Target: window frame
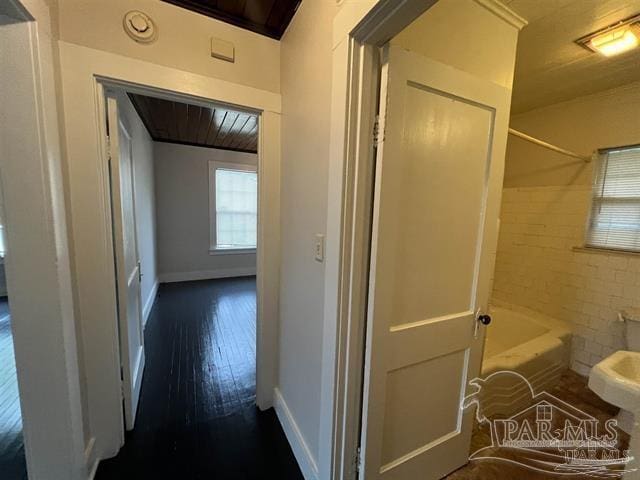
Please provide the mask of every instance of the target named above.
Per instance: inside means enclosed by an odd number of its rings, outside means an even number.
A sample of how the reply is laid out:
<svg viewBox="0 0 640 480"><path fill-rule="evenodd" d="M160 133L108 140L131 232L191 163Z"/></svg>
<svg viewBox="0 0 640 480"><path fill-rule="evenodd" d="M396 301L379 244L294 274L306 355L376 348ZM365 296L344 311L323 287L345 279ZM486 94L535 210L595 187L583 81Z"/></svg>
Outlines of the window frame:
<svg viewBox="0 0 640 480"><path fill-rule="evenodd" d="M258 175L257 165L242 163L237 163L214 160L210 160L208 164L209 171L208 175L209 191L209 228L210 236L209 255L216 255L251 254L256 254L257 247L220 248L217 244L217 220L216 197L216 170L221 169L227 170L252 172ZM256 208L256 224L257 222L258 208Z"/></svg>
<svg viewBox="0 0 640 480"><path fill-rule="evenodd" d="M597 204L602 203L604 197L596 195L596 185L601 174L601 169L606 169L608 164L608 160L603 160L603 156L607 155L613 151L640 149L640 144L630 144L618 146L603 148L597 150L597 163L593 173L593 178L591 186L589 211L585 228L583 245L585 250L594 251L598 251L628 255L640 255L640 250L614 246L601 246L588 242L592 232L595 217L594 210ZM640 192L640 183L638 187Z"/></svg>

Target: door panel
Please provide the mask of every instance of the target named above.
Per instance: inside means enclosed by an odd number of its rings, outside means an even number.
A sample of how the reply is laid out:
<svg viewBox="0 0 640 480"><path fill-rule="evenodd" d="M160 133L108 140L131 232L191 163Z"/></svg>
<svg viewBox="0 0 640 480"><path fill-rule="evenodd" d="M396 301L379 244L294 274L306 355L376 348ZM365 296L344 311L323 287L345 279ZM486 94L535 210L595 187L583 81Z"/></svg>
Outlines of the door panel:
<svg viewBox="0 0 640 480"><path fill-rule="evenodd" d="M487 307L488 289L497 237L496 224L502 178L510 91L394 46L385 48L385 59L382 71L380 117L383 122L383 140L377 151L364 397L362 445L364 457L364 478L371 479L438 479L467 462L473 416L461 409L468 378L478 375L483 334L477 327L476 312ZM500 139L493 134L499 127Z"/></svg>
<svg viewBox="0 0 640 480"><path fill-rule="evenodd" d="M393 295L394 309L397 313L392 320L392 325L399 325L472 309L475 302L475 284L477 259L480 252L478 239L479 227L483 212L489 145L493 115L491 110L410 82L405 89L404 140L402 147L402 164L397 166L399 186L397 193L386 202L390 212L396 211L396 241L391 247L397 251L394 271L396 279Z"/></svg>
<svg viewBox="0 0 640 480"><path fill-rule="evenodd" d="M459 427L459 416L458 411L460 386L462 382L462 376L467 360L465 350L459 350L391 371L387 376L387 396L385 410L382 459L384 466L424 446L437 441L456 431ZM429 404L435 404L440 406L437 417L423 407ZM441 371L454 372L451 376L440 375Z"/></svg>
<svg viewBox="0 0 640 480"><path fill-rule="evenodd" d="M127 430L133 429L135 420L145 362L140 276L140 267L136 231L133 162L131 137L118 114L117 99L109 97L107 102L110 132L110 155L111 187L114 245L116 265L120 346L120 358L122 370L124 417Z"/></svg>

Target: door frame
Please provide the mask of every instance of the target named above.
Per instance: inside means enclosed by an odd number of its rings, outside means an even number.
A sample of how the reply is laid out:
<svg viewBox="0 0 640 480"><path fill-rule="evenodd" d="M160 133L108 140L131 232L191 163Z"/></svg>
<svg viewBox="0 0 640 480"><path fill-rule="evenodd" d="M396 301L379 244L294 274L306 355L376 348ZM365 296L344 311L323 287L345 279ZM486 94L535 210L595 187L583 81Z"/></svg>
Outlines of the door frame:
<svg viewBox="0 0 640 480"><path fill-rule="evenodd" d="M118 453L124 438L120 389L119 355L115 293L106 135L105 89L124 89L130 92L207 106L213 103L259 114L258 172L259 176L259 213L257 261L257 403L260 410L273 406L273 393L277 376L277 333L279 285L280 237L280 94L266 91L99 50L59 41L60 51L67 153L67 168L70 191L78 306L86 364L87 400L90 429L88 434L87 463L93 471L101 459L112 457Z"/></svg>
<svg viewBox="0 0 640 480"><path fill-rule="evenodd" d="M244 105L238 105L212 98L194 97L178 90L166 90L147 85L141 85L122 79L107 78L95 76L95 88L98 124L101 139L100 158L103 168L109 169L109 147L107 143L107 105L106 100L111 91L125 91L129 93L154 96L167 100L185 102L202 106L224 105L237 110L257 114L259 119L258 164L258 243L256 251L256 345L257 349L256 360L256 403L261 410L271 408L276 373L270 370L276 366L277 348L270 340L275 337L276 327L275 322L266 321L269 305L264 293L266 278L271 278L269 271L271 261L278 252L273 250L276 245L265 236L269 233L265 223L271 222L278 213L272 211L272 203L267 196L268 190L262 179L265 171L264 159L265 139L263 132L263 111ZM121 366L119 334L113 347L117 352L117 363L118 379ZM104 187L107 194L111 193L108 171L103 179L108 183ZM124 428L121 428L121 440L124 445ZM109 219L113 218L110 209L106 213Z"/></svg>
<svg viewBox="0 0 640 480"><path fill-rule="evenodd" d="M375 163L373 143L373 131L378 111L378 84L380 72L378 49L435 4L439 0L346 0L334 21L333 38L333 71L329 179L326 245L327 253L324 310L323 367L321 409L319 477L333 480L357 478L360 460L359 450L367 300L373 183ZM491 12L520 30L523 26L522 19L497 0L474 0Z"/></svg>
<svg viewBox="0 0 640 480"><path fill-rule="evenodd" d="M26 462L29 480L42 480L54 478L86 479L84 430L72 281L63 177L60 132L58 126L58 113L55 59L57 40L52 31L51 14L44 0L9 0L0 5L0 12L17 21L8 27L21 29L18 47L13 52L20 52L20 65L12 63L22 80L13 79L15 83L3 107L14 113L11 122L2 125L0 140L2 147L2 193L7 227L6 236L9 253L5 264L11 308L13 338L21 405Z"/></svg>

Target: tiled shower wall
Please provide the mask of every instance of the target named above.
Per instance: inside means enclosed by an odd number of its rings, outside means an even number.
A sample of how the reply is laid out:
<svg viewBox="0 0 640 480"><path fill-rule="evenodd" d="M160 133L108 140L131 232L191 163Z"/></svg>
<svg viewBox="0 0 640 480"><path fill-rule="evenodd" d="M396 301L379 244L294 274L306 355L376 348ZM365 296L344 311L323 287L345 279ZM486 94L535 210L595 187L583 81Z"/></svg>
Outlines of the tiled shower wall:
<svg viewBox="0 0 640 480"><path fill-rule="evenodd" d="M580 374L587 375L591 366L616 350L624 349L624 324L618 321L618 313L621 308L640 305L640 255L577 251L573 248L582 246L590 203L590 186L552 187L505 188L503 192L500 234L497 254L493 296L495 300L529 308L570 323L574 332L571 367Z"/></svg>

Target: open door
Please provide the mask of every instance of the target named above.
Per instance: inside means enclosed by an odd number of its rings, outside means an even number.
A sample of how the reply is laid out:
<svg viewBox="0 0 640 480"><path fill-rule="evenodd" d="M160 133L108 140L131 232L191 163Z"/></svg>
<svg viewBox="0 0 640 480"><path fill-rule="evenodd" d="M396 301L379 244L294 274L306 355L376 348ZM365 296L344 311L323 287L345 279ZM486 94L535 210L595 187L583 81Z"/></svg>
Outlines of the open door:
<svg viewBox="0 0 640 480"><path fill-rule="evenodd" d="M132 150L131 137L119 116L116 98L108 96L107 101L109 140L113 234L117 288L119 334L125 425L127 430L133 429L140 392L145 361L142 309L141 302L141 275L136 232Z"/></svg>
<svg viewBox="0 0 640 480"><path fill-rule="evenodd" d="M440 478L468 462L473 413L461 409L467 382L479 373L484 331L477 319L486 310L497 237L497 220L502 182L510 90L392 45L384 48L381 85L380 142L377 150L363 406L362 444L363 466L359 478L374 479L428 480Z"/></svg>

